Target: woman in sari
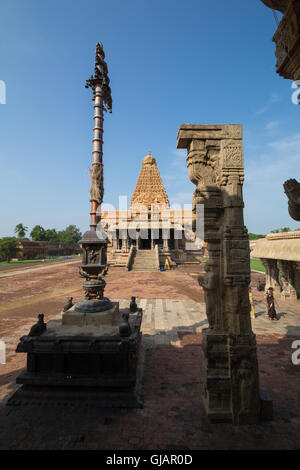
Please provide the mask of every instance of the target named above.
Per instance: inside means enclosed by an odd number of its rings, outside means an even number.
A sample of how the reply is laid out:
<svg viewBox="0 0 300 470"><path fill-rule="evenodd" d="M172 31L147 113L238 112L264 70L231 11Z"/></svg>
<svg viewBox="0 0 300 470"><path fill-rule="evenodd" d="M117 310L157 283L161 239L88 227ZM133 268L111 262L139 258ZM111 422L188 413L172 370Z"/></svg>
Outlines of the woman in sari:
<svg viewBox="0 0 300 470"><path fill-rule="evenodd" d="M278 320L275 307L275 301L277 306L278 306L277 302L275 300L272 287L269 287L269 288L266 293L266 297L267 311L269 319L274 320Z"/></svg>

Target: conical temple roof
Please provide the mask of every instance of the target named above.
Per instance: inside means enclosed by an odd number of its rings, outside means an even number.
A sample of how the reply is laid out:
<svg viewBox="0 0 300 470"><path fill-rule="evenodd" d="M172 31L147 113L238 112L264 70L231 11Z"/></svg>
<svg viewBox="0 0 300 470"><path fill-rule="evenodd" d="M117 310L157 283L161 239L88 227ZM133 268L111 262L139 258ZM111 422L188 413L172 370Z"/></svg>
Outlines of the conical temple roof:
<svg viewBox="0 0 300 470"><path fill-rule="evenodd" d="M149 153L143 160L142 165L141 171L134 191L132 196L130 205L131 207L137 204L142 204L146 206L153 204L163 204L169 206L169 201L161 179L159 171L158 171L156 158Z"/></svg>

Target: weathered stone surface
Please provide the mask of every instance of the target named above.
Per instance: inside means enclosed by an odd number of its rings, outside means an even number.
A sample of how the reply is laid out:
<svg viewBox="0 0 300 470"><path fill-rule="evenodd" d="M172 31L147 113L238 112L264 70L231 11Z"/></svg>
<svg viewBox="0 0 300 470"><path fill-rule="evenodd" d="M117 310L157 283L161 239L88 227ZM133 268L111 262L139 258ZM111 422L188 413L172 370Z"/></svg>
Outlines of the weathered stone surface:
<svg viewBox="0 0 300 470"><path fill-rule="evenodd" d="M293 179L288 179L284 184L284 190L288 198L288 208L290 216L294 219L298 221L300 221L300 184L297 180Z"/></svg>
<svg viewBox="0 0 300 470"><path fill-rule="evenodd" d="M251 255L255 258L265 258L270 259L291 261L300 262L300 231L296 231L294 232L284 232L276 234L268 234L266 238L260 240L256 243Z"/></svg>
<svg viewBox="0 0 300 470"><path fill-rule="evenodd" d="M256 354L256 340L251 328L250 307L248 289L250 278L249 245L247 229L244 225L242 187L244 179L242 136L242 125L191 125L180 125L177 148L187 148L187 162L189 177L196 186L194 193L193 207L196 211L196 204L204 204L204 238L207 243L209 260L206 266L206 274L198 278L199 284L204 288L209 328L203 331L203 347L206 359L205 388L204 399L208 417L213 422L232 422L238 424L248 424L257 423L260 418L260 403L258 369Z"/></svg>
<svg viewBox="0 0 300 470"><path fill-rule="evenodd" d="M286 10L289 3L289 0L262 0L263 3L270 8L280 11L283 13Z"/></svg>
<svg viewBox="0 0 300 470"><path fill-rule="evenodd" d="M115 320L119 313L119 306L118 302L112 302L112 308L104 311L94 312L85 313L74 310L74 306L66 312L62 313L62 325L67 325L88 326L93 325L98 327L104 325L113 325Z"/></svg>
<svg viewBox="0 0 300 470"><path fill-rule="evenodd" d="M276 52L275 52L277 60L276 69L278 74L286 79L299 80L300 78L300 5L298 0L262 0L264 4L271 8L277 9L284 14L273 37L273 41L276 45Z"/></svg>

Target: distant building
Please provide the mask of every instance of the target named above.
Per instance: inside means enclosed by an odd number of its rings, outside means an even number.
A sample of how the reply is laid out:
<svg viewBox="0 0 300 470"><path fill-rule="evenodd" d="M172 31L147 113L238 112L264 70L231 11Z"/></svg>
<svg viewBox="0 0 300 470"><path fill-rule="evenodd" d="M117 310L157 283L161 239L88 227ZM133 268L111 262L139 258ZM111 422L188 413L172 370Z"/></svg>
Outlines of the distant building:
<svg viewBox="0 0 300 470"><path fill-rule="evenodd" d="M266 271L266 288L273 287L274 291L281 294L281 298L300 299L300 231L291 231L272 234L268 234L264 239L257 240L254 248L250 255L254 258L260 258L265 267Z"/></svg>
<svg viewBox="0 0 300 470"><path fill-rule="evenodd" d="M65 243L58 243L43 241L19 240L18 246L21 251L17 254L18 259L43 259L47 257L66 256L81 253L81 249L78 244L75 248Z"/></svg>

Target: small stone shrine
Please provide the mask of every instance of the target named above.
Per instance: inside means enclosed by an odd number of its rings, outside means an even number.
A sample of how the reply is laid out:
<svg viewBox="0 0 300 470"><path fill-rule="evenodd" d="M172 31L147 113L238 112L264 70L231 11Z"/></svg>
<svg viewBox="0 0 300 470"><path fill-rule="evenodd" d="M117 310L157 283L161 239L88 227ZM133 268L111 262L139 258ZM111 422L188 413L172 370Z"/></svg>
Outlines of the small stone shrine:
<svg viewBox="0 0 300 470"><path fill-rule="evenodd" d="M46 324L44 320L44 314L40 314L37 324L32 327L28 335L22 337L17 347L17 353L27 353L27 369L17 377L17 383L22 385L8 401L11 405L32 402L91 402L99 406L136 407L142 405L141 388L141 353L140 355L142 309L119 309L119 302L112 302L103 295L106 283L103 277L107 271L107 242L105 237L99 237L99 233L96 229L99 222L98 208L102 205L103 191L103 110L111 111L112 101L106 62L102 45L98 43L96 49L95 73L86 83L87 88L91 87L93 91L94 112L93 165L91 172L92 185L90 191L90 198L92 207L90 230L85 233L80 243L83 249L83 256L79 274L83 279L84 297L74 305L70 297L60 314Z"/></svg>
<svg viewBox="0 0 300 470"><path fill-rule="evenodd" d="M242 187L244 179L242 132L242 125L199 125L185 124L180 126L178 134L177 148L187 148L187 162L189 177L196 186L194 193L193 206L204 203L204 238L207 243L207 247L209 259L206 264L206 274L198 279L199 283L204 289L209 327L203 330L203 347L206 359L205 368L205 384L204 401L208 418L213 422L230 422L236 424L250 424L257 423L263 418L271 417L272 403L259 388L259 379L256 346L256 338L252 331L248 288L250 281L249 243L247 230L244 224Z"/></svg>

